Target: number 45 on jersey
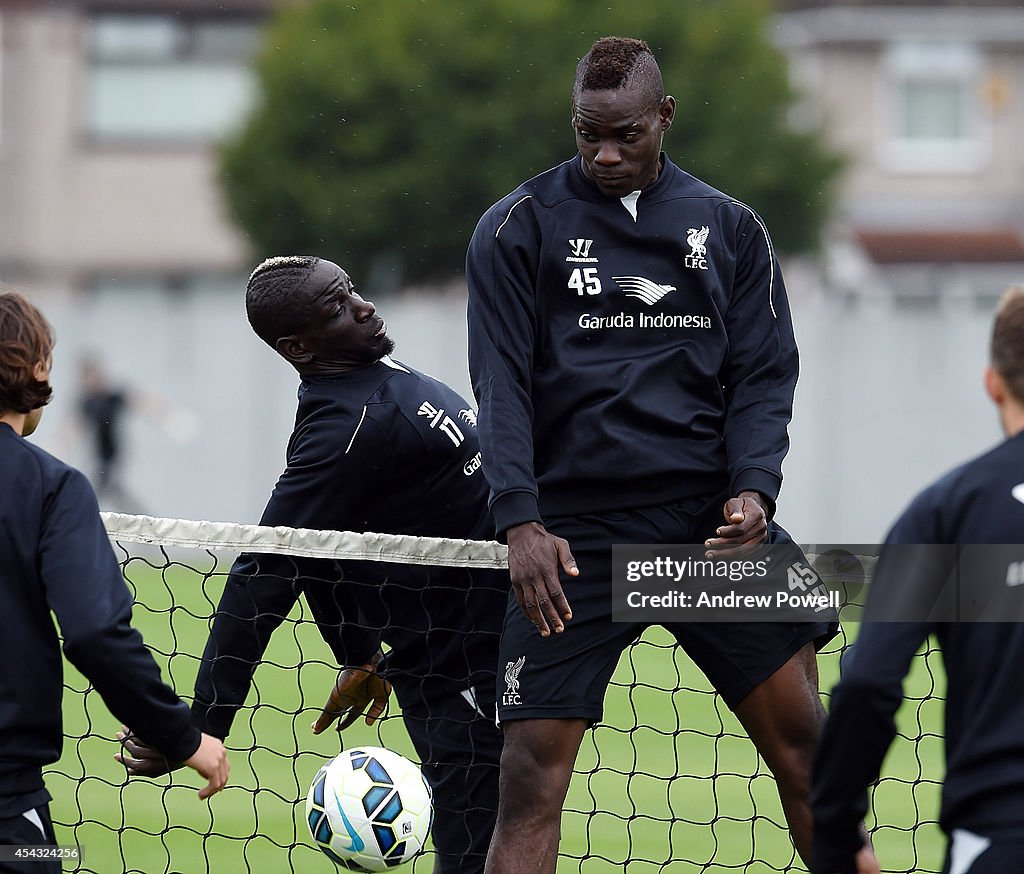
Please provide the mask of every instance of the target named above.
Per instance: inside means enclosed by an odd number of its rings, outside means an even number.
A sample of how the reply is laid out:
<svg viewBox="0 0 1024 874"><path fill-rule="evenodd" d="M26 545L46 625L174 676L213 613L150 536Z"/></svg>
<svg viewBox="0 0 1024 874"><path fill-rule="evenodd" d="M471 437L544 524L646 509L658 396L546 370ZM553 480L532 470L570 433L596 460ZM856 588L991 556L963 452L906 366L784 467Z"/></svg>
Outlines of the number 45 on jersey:
<svg viewBox="0 0 1024 874"><path fill-rule="evenodd" d="M568 288L577 290L578 296L589 295L598 295L602 290L602 285L596 267L589 267L585 268L576 268L572 270L568 282Z"/></svg>

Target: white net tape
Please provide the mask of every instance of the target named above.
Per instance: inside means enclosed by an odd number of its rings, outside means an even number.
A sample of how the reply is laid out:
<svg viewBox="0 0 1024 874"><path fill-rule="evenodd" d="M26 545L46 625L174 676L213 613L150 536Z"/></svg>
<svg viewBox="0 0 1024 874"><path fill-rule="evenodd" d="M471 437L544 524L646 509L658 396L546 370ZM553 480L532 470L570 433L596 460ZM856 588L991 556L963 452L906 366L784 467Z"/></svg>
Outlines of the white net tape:
<svg viewBox="0 0 1024 874"><path fill-rule="evenodd" d="M441 566L500 569L507 567L507 547L494 541L476 541L389 534L318 530L164 518L105 512L101 515L110 540L198 549L283 554L326 559L372 560L408 564L428 564Z"/></svg>
<svg viewBox="0 0 1024 874"><path fill-rule="evenodd" d="M166 518L103 512L101 516L111 540L187 548L283 554L326 559L372 560L408 564L429 564L441 566L498 569L507 569L507 546L495 541L479 541L366 532L333 531ZM830 568L830 554L815 552L811 546L806 551L807 558L823 575L832 570L836 576L843 576L840 568ZM872 577L877 556L860 554L859 558L867 580Z"/></svg>

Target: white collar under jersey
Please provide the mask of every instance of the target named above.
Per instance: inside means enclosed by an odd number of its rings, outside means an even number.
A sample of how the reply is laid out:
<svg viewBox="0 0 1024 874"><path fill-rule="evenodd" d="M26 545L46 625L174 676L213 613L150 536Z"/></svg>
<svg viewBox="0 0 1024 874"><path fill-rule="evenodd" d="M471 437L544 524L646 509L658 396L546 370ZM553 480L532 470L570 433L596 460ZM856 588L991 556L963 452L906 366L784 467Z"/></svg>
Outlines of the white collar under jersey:
<svg viewBox="0 0 1024 874"><path fill-rule="evenodd" d="M641 193L641 190L636 190L620 199L624 206L631 215L636 223L637 220L637 201Z"/></svg>
<svg viewBox="0 0 1024 874"><path fill-rule="evenodd" d="M387 367L407 373L411 372L406 368L393 360L389 355L385 355L378 360Z"/></svg>

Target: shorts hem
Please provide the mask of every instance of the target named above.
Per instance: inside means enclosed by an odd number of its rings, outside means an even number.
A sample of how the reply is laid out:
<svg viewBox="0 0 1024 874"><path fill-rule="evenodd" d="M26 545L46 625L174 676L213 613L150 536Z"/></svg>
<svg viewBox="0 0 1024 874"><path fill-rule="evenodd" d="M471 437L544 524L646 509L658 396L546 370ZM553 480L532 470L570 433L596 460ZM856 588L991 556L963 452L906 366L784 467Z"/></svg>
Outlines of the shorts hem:
<svg viewBox="0 0 1024 874"><path fill-rule="evenodd" d="M506 722L519 721L527 719L586 719L589 725L593 725L601 721L603 717L603 708L583 707L570 707L527 707L517 708L504 714L499 711L497 715L497 722L499 726Z"/></svg>
<svg viewBox="0 0 1024 874"><path fill-rule="evenodd" d="M734 712L751 692L784 666L801 649L809 643L814 643L816 654L839 633L839 623L821 622L809 623L808 627L792 638L787 646L778 651L779 658L763 666L763 670L749 676L747 688L734 700L730 700L733 696L720 693L726 705Z"/></svg>

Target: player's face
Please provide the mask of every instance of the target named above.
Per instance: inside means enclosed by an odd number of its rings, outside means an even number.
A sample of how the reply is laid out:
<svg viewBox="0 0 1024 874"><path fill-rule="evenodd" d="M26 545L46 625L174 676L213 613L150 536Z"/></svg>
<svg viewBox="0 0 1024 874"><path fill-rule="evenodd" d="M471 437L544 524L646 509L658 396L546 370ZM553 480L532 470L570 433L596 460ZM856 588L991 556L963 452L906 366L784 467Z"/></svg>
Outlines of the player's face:
<svg viewBox="0 0 1024 874"><path fill-rule="evenodd" d="M310 316L309 326L295 337L311 356L309 364L316 371L343 370L368 364L393 351L395 343L387 336L385 321L376 315L374 304L361 298L346 272L330 261L320 261L303 288L303 293L307 297Z"/></svg>
<svg viewBox="0 0 1024 874"><path fill-rule="evenodd" d="M664 133L671 125L675 107L674 98L666 97L655 106L636 88L624 88L616 90L587 90L580 92L575 102L572 121L585 175L607 196L623 197L656 181L660 168L660 155Z"/></svg>

